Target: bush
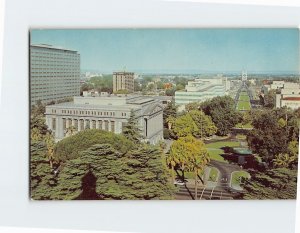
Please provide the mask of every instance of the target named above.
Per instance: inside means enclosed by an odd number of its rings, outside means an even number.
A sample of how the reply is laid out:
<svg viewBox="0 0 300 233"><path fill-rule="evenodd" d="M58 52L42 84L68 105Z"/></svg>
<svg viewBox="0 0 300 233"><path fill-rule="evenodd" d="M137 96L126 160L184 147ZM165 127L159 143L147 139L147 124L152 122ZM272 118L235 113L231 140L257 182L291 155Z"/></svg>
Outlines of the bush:
<svg viewBox="0 0 300 233"><path fill-rule="evenodd" d="M92 146L96 144L110 144L114 149L122 154L124 154L133 147L133 143L127 139L122 135L118 135L111 132L95 129L90 129L88 130L81 131L74 135L66 138L58 142L56 145L54 153L56 158L61 161L64 161L76 158L78 158L80 152L86 150Z"/></svg>

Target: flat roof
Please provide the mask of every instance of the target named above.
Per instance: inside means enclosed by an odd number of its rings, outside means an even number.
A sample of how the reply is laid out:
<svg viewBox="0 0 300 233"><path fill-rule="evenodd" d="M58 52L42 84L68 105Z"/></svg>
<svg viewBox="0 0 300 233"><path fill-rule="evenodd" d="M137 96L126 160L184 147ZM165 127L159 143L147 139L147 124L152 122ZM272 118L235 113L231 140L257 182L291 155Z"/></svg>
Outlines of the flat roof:
<svg viewBox="0 0 300 233"><path fill-rule="evenodd" d="M32 47L45 48L58 50L62 50L66 51L75 52L77 53L78 51L65 48L60 47L47 44L34 44L30 45Z"/></svg>

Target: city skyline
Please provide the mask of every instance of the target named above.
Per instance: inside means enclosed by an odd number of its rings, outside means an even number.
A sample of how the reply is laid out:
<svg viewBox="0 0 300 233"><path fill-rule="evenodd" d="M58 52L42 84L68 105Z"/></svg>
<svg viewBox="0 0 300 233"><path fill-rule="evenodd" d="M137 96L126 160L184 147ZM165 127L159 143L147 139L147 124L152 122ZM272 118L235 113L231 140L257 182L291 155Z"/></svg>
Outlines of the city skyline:
<svg viewBox="0 0 300 233"><path fill-rule="evenodd" d="M91 70L106 73L121 70L125 70L143 73L233 73L243 70L253 73L282 73L299 74L299 29L97 29L67 29L55 30L51 29L39 30L31 30L31 44L48 44L76 50L81 54L81 70Z"/></svg>

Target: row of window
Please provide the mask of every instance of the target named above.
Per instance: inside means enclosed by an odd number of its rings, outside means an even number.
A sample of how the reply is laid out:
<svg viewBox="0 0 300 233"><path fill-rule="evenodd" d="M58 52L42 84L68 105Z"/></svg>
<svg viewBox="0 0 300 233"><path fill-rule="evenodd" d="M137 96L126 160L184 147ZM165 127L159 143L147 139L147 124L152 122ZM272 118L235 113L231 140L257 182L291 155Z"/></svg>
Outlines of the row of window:
<svg viewBox="0 0 300 233"><path fill-rule="evenodd" d="M78 120L76 118L73 125L76 132L79 128L79 125L81 130L88 129L102 129L108 131L115 132L115 123L114 121L110 121L110 129L109 126L109 121L103 120L105 121L99 120L98 122L98 126L97 128L96 120L88 121L85 122L85 124L83 119ZM64 137L70 130L70 126L72 126L72 119L67 119L63 118L63 125ZM52 118L52 129L55 130L56 130L56 119L54 118ZM67 122L69 127L67 129Z"/></svg>
<svg viewBox="0 0 300 233"><path fill-rule="evenodd" d="M82 115L86 115L99 116L115 116L115 112L109 112L95 111L85 110L87 111L77 110L61 110L61 113L64 114ZM56 109L52 109L51 112L53 114L57 113ZM127 114L126 112L122 112L121 115L125 117Z"/></svg>

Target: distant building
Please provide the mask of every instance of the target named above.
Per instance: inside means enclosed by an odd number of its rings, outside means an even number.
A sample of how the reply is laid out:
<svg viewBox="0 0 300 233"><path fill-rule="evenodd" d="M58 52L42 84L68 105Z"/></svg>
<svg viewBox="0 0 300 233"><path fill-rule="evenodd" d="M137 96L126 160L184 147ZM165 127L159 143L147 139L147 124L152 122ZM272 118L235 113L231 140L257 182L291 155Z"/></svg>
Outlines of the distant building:
<svg viewBox="0 0 300 233"><path fill-rule="evenodd" d="M243 71L242 74L242 81L247 81L247 71Z"/></svg>
<svg viewBox="0 0 300 233"><path fill-rule="evenodd" d="M125 72L114 72L113 75L113 92L117 92L119 90L126 90L130 92L134 92L134 78L135 76L133 72L127 72L123 71Z"/></svg>
<svg viewBox="0 0 300 233"><path fill-rule="evenodd" d="M69 97L80 95L80 55L77 51L68 49L55 47L50 45L30 45L30 87L31 105L34 105L39 100L46 103L63 99Z"/></svg>
<svg viewBox="0 0 300 233"><path fill-rule="evenodd" d="M297 83L285 82L280 90L280 93L276 94L275 103L276 108L285 107L283 106L293 109L298 109L300 106L300 85Z"/></svg>
<svg viewBox="0 0 300 233"><path fill-rule="evenodd" d="M226 95L226 89L228 84L227 80L224 80L224 78L213 78L209 79L196 79L193 81L189 81L185 88L185 90L181 91L176 91L175 94L175 105L179 105L183 106L178 109L180 110L184 110L185 105L189 103L196 102L202 102L217 96L222 96Z"/></svg>
<svg viewBox="0 0 300 233"><path fill-rule="evenodd" d="M162 140L163 140L163 108L160 103L160 101L150 97L141 96L109 95L103 95L104 96L94 97L74 97L74 102L70 102L46 106L46 110L45 114L46 118L46 123L51 131L54 132L55 138L56 140L60 140L67 136L68 127L74 126L76 132L89 128L94 129L100 129L116 133L117 134L122 133L123 128L126 124L130 116L131 110L133 110L138 120L138 123L145 141L151 144L155 144Z"/></svg>

